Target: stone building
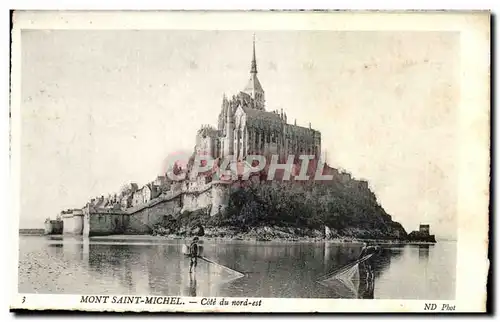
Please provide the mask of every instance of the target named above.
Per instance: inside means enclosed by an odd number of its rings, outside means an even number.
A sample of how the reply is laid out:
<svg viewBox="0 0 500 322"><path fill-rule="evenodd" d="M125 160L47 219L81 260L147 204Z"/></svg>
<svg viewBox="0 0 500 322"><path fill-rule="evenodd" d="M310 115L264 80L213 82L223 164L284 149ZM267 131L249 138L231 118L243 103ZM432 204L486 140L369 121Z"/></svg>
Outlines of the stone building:
<svg viewBox="0 0 500 322"><path fill-rule="evenodd" d="M203 125L198 131L196 137L196 143L195 150L196 154L201 155L208 155L214 157L214 158L220 156L219 132L213 127L209 125Z"/></svg>
<svg viewBox="0 0 500 322"><path fill-rule="evenodd" d="M133 206L133 199L134 193L130 192L130 193L123 195L120 200L120 208L122 209L126 209Z"/></svg>
<svg viewBox="0 0 500 322"><path fill-rule="evenodd" d="M170 183L166 175L160 175L162 176L157 176L157 178L151 183L155 186L161 191L167 191L170 189L171 181Z"/></svg>
<svg viewBox="0 0 500 322"><path fill-rule="evenodd" d="M412 231L407 237L409 241L422 242L427 242L434 243L436 242L435 235L431 235L430 232L430 225L428 224L420 224L419 229L418 231Z"/></svg>
<svg viewBox="0 0 500 322"><path fill-rule="evenodd" d="M278 154L281 162L286 162L288 155L313 154L318 160L321 154L321 133L310 126L306 127L289 124L286 113L282 110L266 111L265 92L257 76L257 66L254 40L253 45L253 54L251 63L250 78L244 90L228 99L224 94L221 109L219 114L217 128L205 124L197 133L195 152L200 155L207 155L215 159L234 155L238 160L243 160L248 154L271 155Z"/></svg>
<svg viewBox="0 0 500 322"><path fill-rule="evenodd" d="M419 228L419 232L423 235L430 235L430 225L428 224L420 224Z"/></svg>
<svg viewBox="0 0 500 322"><path fill-rule="evenodd" d="M143 204L144 202L144 196L147 195L147 191L144 191L144 186L133 193L132 204L133 206L137 206Z"/></svg>

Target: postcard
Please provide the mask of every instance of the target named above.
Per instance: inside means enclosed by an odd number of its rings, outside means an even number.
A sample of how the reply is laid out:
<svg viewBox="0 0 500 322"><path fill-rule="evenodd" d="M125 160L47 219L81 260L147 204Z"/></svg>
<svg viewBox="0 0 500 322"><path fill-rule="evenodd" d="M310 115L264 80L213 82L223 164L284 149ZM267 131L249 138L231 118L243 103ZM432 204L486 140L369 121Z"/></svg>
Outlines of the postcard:
<svg viewBox="0 0 500 322"><path fill-rule="evenodd" d="M490 13L486 11L423 12L329 11L17 11L13 14L10 125L11 144L12 244L18 257L12 259L11 310L53 310L171 312L386 312L427 312L432 313L485 312L487 302L490 150Z"/></svg>

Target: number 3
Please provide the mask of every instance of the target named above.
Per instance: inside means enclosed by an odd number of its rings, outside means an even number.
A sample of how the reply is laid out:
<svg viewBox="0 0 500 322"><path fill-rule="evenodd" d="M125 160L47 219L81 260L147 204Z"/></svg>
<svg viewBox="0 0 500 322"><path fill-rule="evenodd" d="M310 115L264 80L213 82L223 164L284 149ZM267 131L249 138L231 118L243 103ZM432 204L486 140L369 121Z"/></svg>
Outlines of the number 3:
<svg viewBox="0 0 500 322"><path fill-rule="evenodd" d="M23 296L22 303L25 303L25 298L27 297Z"/></svg>

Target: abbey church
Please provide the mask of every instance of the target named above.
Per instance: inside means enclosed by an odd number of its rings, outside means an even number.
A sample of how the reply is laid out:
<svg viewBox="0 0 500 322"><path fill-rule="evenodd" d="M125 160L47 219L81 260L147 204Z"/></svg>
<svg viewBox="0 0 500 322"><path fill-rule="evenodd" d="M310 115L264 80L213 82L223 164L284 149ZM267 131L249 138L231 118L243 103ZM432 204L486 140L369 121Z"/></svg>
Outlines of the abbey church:
<svg viewBox="0 0 500 322"><path fill-rule="evenodd" d="M265 92L257 76L257 65L254 39L253 44L253 52L249 80L244 90L228 99L224 94L219 115L217 128L210 126L204 126L197 132L195 153L207 155L215 159L233 156L242 161L248 155L278 155L280 162L286 162L288 155L314 155L318 160L321 153L321 133L309 127L304 127L288 123L287 116L283 110L276 110L270 111L266 110Z"/></svg>

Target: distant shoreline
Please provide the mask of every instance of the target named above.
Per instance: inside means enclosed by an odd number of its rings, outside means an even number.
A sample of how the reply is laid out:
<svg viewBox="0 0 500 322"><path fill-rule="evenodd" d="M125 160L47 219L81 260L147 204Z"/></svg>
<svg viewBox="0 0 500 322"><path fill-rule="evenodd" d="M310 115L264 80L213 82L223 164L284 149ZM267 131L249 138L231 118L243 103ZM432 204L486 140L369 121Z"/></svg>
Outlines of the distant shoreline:
<svg viewBox="0 0 500 322"><path fill-rule="evenodd" d="M448 242L456 242L456 240L439 240L435 243L431 242L426 242L398 240L368 239L346 238L336 238L330 239L306 237L300 237L291 239L277 238L269 240L261 240L254 238L228 237L200 237L201 240L220 242L234 241L249 242L274 243L320 243L343 244L353 243L358 244L369 243L391 245L433 245L441 241ZM148 241L191 240L193 237L184 237L171 235L167 236L141 235L106 235L102 236L91 236L88 240L107 240L111 241L115 240L144 241ZM20 229L18 234L25 236L49 236L57 238L64 238L64 235L45 235L43 229ZM74 238L83 238L80 235L76 236L68 235L65 237Z"/></svg>
<svg viewBox="0 0 500 322"><path fill-rule="evenodd" d="M19 229L19 234L22 235L44 235L45 233L45 232L44 228L22 228L24 229Z"/></svg>

